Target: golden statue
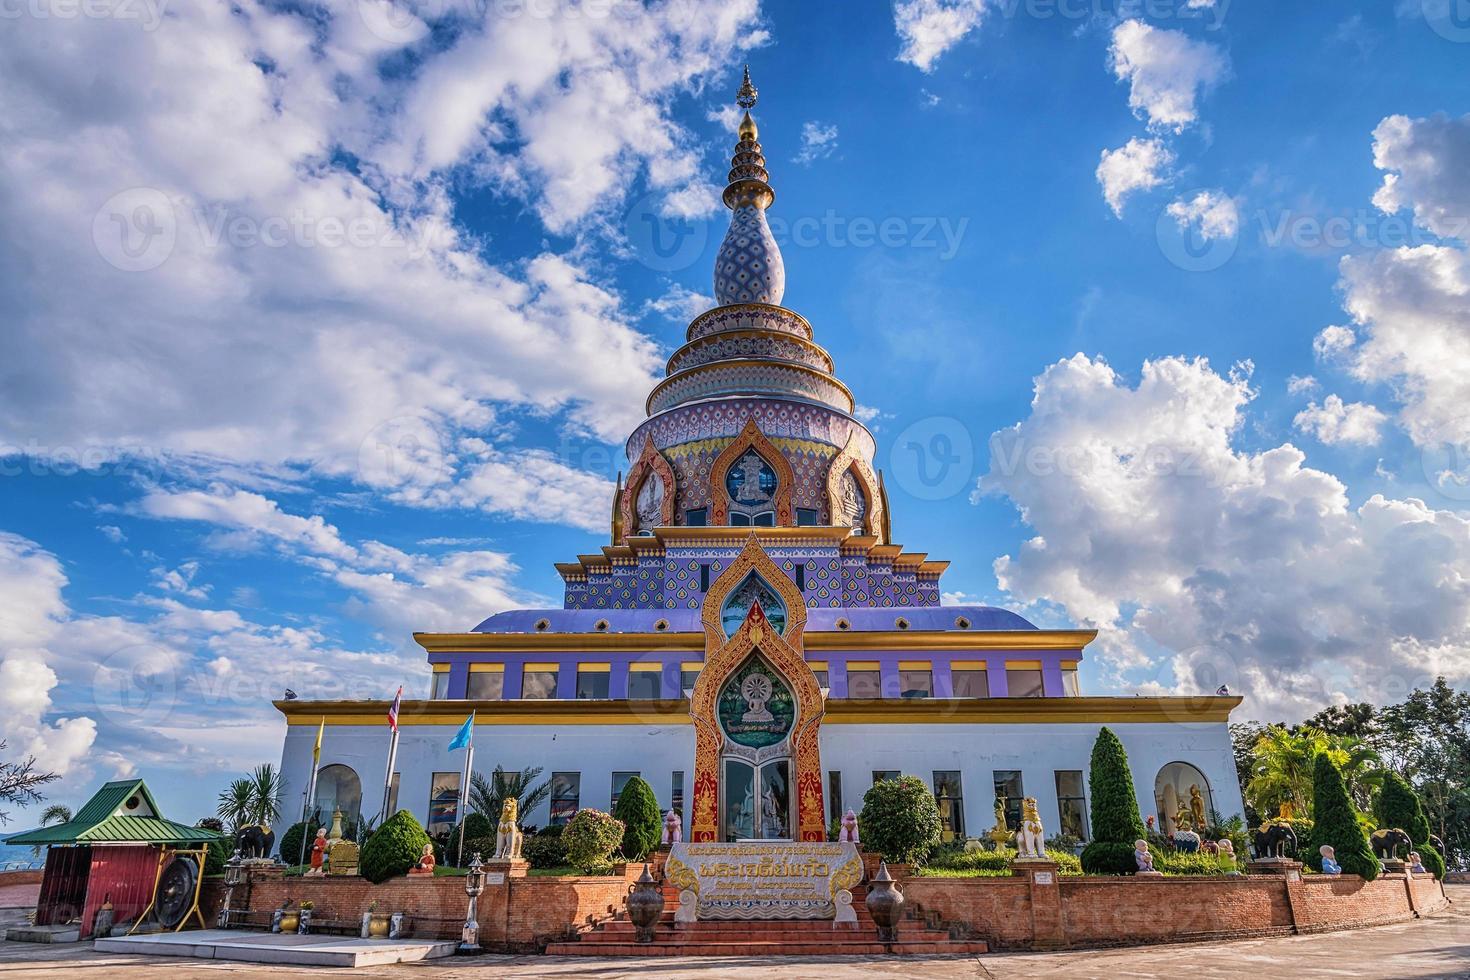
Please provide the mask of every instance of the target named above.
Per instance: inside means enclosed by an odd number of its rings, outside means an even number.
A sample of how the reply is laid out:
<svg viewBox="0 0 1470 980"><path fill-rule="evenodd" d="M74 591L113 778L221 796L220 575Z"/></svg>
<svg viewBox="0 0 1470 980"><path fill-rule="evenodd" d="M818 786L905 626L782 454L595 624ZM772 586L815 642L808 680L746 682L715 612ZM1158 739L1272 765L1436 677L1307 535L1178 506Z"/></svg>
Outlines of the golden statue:
<svg viewBox="0 0 1470 980"><path fill-rule="evenodd" d="M518 827L518 803L516 798L505 798L502 808L501 819L497 827L495 858L501 860L515 860L521 857L522 834Z"/></svg>

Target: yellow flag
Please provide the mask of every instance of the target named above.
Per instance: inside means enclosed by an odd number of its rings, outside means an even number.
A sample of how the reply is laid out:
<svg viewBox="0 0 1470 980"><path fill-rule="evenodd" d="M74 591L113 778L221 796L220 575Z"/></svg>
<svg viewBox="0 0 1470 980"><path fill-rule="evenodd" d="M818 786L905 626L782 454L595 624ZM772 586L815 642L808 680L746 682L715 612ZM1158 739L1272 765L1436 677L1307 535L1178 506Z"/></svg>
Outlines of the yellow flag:
<svg viewBox="0 0 1470 980"><path fill-rule="evenodd" d="M317 734L313 751L313 760L314 764L319 764L323 738L325 721L324 717L322 717Z"/></svg>

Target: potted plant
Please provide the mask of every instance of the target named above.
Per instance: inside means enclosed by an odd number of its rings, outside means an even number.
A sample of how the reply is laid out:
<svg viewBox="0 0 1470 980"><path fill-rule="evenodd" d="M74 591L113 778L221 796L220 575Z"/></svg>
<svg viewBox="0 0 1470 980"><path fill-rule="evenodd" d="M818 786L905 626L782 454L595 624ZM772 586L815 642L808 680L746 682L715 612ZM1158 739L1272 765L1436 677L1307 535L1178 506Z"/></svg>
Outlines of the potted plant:
<svg viewBox="0 0 1470 980"><path fill-rule="evenodd" d="M378 900L372 900L363 914L362 930L361 934L362 938L385 938L389 937L391 916L387 913L380 913L376 911L378 904Z"/></svg>
<svg viewBox="0 0 1470 980"><path fill-rule="evenodd" d="M300 919L299 912L291 907L291 900L287 899L274 915L274 932L283 933L294 933L298 931Z"/></svg>

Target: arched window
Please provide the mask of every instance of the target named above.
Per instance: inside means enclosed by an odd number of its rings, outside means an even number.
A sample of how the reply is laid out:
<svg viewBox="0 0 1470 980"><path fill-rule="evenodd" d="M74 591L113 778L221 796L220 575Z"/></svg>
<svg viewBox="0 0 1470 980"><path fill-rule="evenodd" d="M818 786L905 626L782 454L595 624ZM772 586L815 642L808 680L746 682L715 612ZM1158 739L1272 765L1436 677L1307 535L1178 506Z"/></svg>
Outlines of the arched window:
<svg viewBox="0 0 1470 980"><path fill-rule="evenodd" d="M784 634L787 620L785 605L774 590L758 575L752 572L727 597L721 611L722 626L727 636L734 634L745 620L752 605L758 601L768 620L778 633Z"/></svg>
<svg viewBox="0 0 1470 980"><path fill-rule="evenodd" d="M1193 830L1199 831L1201 822L1208 824L1215 810L1208 782L1202 772L1192 764L1176 761L1165 765L1159 772L1155 780L1154 793L1158 819L1164 833L1171 834L1183 823L1189 823Z"/></svg>
<svg viewBox="0 0 1470 980"><path fill-rule="evenodd" d="M325 825L330 821L335 810L341 810L345 822L356 822L362 807L362 795L360 778L352 768L344 764L332 764L322 768L318 774L315 799L313 808L320 816Z"/></svg>
<svg viewBox="0 0 1470 980"><path fill-rule="evenodd" d="M775 526L775 513L772 508L779 481L776 471L767 460L751 448L730 466L725 476L725 489L729 499L729 525L734 526Z"/></svg>

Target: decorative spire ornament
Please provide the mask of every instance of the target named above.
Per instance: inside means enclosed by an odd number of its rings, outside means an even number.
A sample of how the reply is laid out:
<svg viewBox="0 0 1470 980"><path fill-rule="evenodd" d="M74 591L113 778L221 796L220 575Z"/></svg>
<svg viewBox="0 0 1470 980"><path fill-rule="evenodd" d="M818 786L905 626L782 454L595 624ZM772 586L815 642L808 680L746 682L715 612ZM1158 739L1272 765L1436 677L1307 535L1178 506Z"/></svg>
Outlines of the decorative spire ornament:
<svg viewBox="0 0 1470 980"><path fill-rule="evenodd" d="M730 227L717 255L714 273L715 296L718 304L757 303L779 305L784 295L785 279L784 261L767 222L765 211L774 201L756 124L749 111L757 103L758 95L747 65L735 104L746 110L738 128L738 139L722 200L733 212Z"/></svg>

